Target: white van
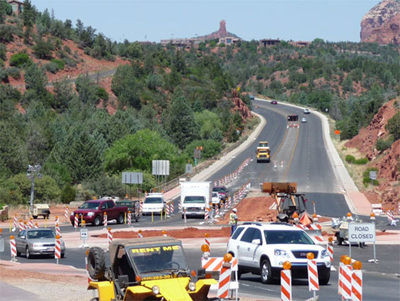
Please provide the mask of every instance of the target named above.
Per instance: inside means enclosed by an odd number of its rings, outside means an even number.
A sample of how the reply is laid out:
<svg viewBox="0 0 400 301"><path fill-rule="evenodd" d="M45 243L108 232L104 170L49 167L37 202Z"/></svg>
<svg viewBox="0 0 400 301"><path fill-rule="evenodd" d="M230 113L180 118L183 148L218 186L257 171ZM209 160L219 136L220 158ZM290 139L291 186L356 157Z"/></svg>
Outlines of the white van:
<svg viewBox="0 0 400 301"><path fill-rule="evenodd" d="M149 193L146 197L143 203L142 210L142 214L144 215L153 213L160 214L164 212L165 206L165 202L166 204L164 197L162 193Z"/></svg>

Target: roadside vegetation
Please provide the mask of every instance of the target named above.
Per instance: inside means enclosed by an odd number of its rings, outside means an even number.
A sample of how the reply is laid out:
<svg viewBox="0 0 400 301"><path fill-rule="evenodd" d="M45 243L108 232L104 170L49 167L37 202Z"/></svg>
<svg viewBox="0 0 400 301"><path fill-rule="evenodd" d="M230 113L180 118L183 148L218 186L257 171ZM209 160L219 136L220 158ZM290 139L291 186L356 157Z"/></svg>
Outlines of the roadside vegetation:
<svg viewBox="0 0 400 301"><path fill-rule="evenodd" d="M157 184L151 173L151 160L171 160L169 181L185 173L185 164L193 160L193 151L202 146L202 159L211 158L239 139L243 132L254 127L255 121L245 120L240 111L234 110L233 93L240 86L238 96L244 104L251 108L250 94L257 94L317 109L330 115L336 122L335 127L341 131L340 139L349 139L356 135L361 127L366 126L384 103L400 94L400 75L398 46L354 43L330 43L316 38L309 46L298 48L285 41L274 47L258 48L257 41L241 42L234 46L218 45L217 41L208 41L187 51L169 45L165 48L158 44L144 44L126 41L119 43L110 40L90 26L85 26L82 21L58 20L47 10L39 13L29 0L24 0L24 13L19 17L11 16L10 7L4 0L0 0L0 198L6 204L28 204L31 181L25 176L28 164L41 164L43 177L35 180L35 198L39 201L68 202L73 199L89 199L96 195L124 195L125 190L120 180L122 171L139 171L144 173L143 190L149 190ZM67 40L75 43L88 55L99 60L113 61L118 55L131 63L118 68L112 80L111 89L117 98L118 106L116 113L112 115L105 110L109 100L109 93L86 75L79 76L74 85L65 80L54 82L54 92L47 90L48 76L66 68L74 68L82 59L65 44ZM400 137L400 113L389 121L388 128L392 138L378 142L381 149L387 148ZM7 57L8 45L18 37L23 39L24 46L33 50L17 52ZM26 91L22 92L8 84L11 78L21 78L23 74ZM23 115L15 109L18 104L26 111ZM359 158L358 162L365 165L364 158Z"/></svg>

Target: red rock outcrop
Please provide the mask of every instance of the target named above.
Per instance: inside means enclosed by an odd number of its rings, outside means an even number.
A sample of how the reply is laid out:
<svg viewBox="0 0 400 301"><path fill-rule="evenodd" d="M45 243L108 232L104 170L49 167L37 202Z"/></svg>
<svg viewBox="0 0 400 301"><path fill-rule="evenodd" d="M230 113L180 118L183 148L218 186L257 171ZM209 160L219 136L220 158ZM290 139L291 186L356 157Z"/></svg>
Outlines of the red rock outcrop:
<svg viewBox="0 0 400 301"><path fill-rule="evenodd" d="M226 30L226 22L227 21L223 20L221 21L220 22L220 26L219 30L207 35L199 37L198 38L209 40L212 39L217 39L227 37L237 37L235 34L231 33Z"/></svg>
<svg viewBox="0 0 400 301"><path fill-rule="evenodd" d="M382 45L393 43L394 44L400 44L400 0L385 0L376 5L366 14L364 16L361 22L361 32L360 34L361 42L375 42Z"/></svg>
<svg viewBox="0 0 400 301"><path fill-rule="evenodd" d="M253 115L247 105L240 99L237 91L235 90L233 90L232 95L232 99L231 99L234 105L234 107L230 110L233 112L239 112L244 122L249 118L252 118Z"/></svg>

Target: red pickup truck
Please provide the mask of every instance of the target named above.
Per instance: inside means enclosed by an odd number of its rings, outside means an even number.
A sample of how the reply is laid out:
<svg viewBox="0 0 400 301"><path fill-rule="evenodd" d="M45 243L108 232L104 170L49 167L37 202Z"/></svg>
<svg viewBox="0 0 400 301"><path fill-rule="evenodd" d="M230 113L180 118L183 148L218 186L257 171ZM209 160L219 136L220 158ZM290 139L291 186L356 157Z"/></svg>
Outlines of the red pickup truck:
<svg viewBox="0 0 400 301"><path fill-rule="evenodd" d="M71 224L74 226L75 219L75 215L78 214L78 222L81 223L82 218L86 224L91 224L97 226L102 225L105 212L107 216L107 220L116 220L120 224L124 223L125 218L125 214L128 214L128 207L124 206L118 207L115 204L113 200L91 200L87 201L76 210L72 211L70 217Z"/></svg>

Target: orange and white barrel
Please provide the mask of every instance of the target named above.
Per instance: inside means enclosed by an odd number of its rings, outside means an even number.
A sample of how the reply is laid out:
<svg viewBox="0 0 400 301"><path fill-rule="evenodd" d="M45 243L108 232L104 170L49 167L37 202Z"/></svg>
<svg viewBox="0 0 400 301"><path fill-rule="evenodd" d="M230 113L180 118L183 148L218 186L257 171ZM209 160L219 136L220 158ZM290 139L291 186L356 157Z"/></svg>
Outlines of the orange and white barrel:
<svg viewBox="0 0 400 301"><path fill-rule="evenodd" d="M65 211L65 222L68 223L69 213L69 208L70 207L66 206Z"/></svg>
<svg viewBox="0 0 400 301"><path fill-rule="evenodd" d="M13 231L16 231L18 228L18 221L17 214L15 214L13 221Z"/></svg>
<svg viewBox="0 0 400 301"><path fill-rule="evenodd" d="M342 268L342 297L345 299L351 299L352 283L352 266L350 265L343 265Z"/></svg>
<svg viewBox="0 0 400 301"><path fill-rule="evenodd" d="M58 264L58 261L61 257L61 245L60 236L58 235L56 235L55 253L55 258L57 261Z"/></svg>
<svg viewBox="0 0 400 301"><path fill-rule="evenodd" d="M113 236L112 231L110 226L108 229L107 239L108 243L109 246L113 240Z"/></svg>
<svg viewBox="0 0 400 301"><path fill-rule="evenodd" d="M104 228L107 228L107 224L108 220L107 218L107 214L105 211L103 217L103 222Z"/></svg>
<svg viewBox="0 0 400 301"><path fill-rule="evenodd" d="M21 231L25 229L24 226L24 224L21 218L19 221L19 231Z"/></svg>
<svg viewBox="0 0 400 301"><path fill-rule="evenodd" d="M34 227L33 218L31 217L28 224L29 229L33 229Z"/></svg>
<svg viewBox="0 0 400 301"><path fill-rule="evenodd" d="M221 268L218 286L217 297L222 298L227 298L228 296L230 286L231 276L231 269L230 264L223 264L222 268Z"/></svg>
<svg viewBox="0 0 400 301"><path fill-rule="evenodd" d="M57 236L58 234L61 238L61 231L58 223L57 222L55 227L56 233Z"/></svg>
<svg viewBox="0 0 400 301"><path fill-rule="evenodd" d="M291 301L292 299L292 284L291 271L289 270L282 270L281 273L281 300L284 301Z"/></svg>
<svg viewBox="0 0 400 301"><path fill-rule="evenodd" d="M362 271L360 270L354 270L352 274L352 279L351 284L352 282L352 288L351 295L352 301L362 301Z"/></svg>
<svg viewBox="0 0 400 301"><path fill-rule="evenodd" d="M131 211L128 211L128 225L130 228L131 224Z"/></svg>
<svg viewBox="0 0 400 301"><path fill-rule="evenodd" d="M319 291L319 287L318 272L317 267L316 260L312 259L314 260L308 260L307 265L308 275L309 291Z"/></svg>
<svg viewBox="0 0 400 301"><path fill-rule="evenodd" d="M79 221L78 214L76 214L74 220L74 228L77 229L79 224Z"/></svg>
<svg viewBox="0 0 400 301"><path fill-rule="evenodd" d="M16 255L17 257L17 252L15 239L13 235L11 235L10 238L10 246L12 261L15 261Z"/></svg>

